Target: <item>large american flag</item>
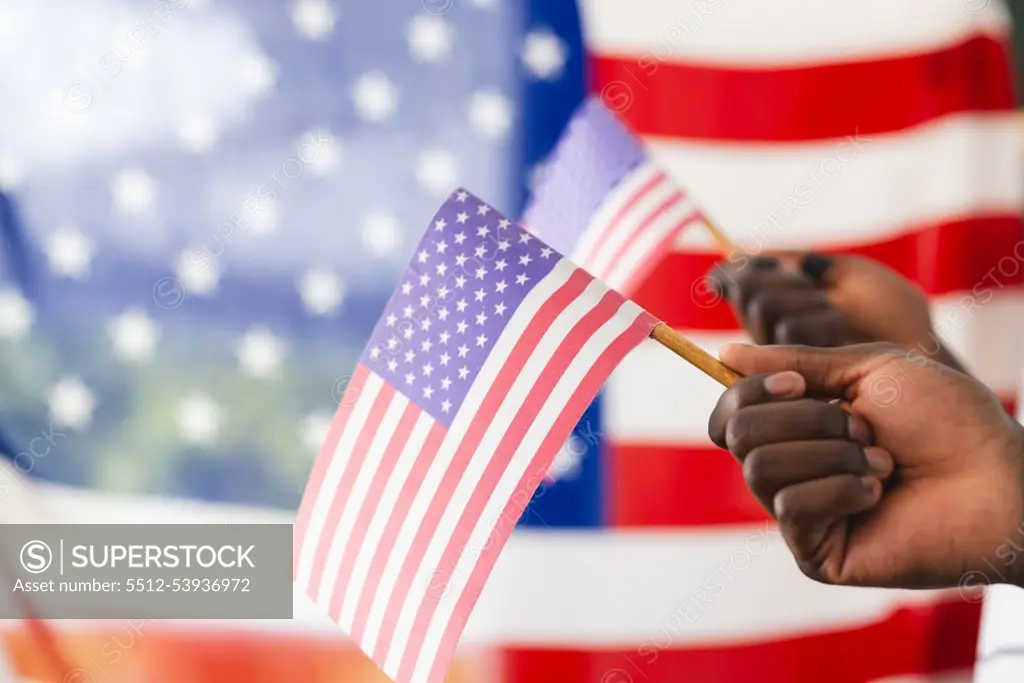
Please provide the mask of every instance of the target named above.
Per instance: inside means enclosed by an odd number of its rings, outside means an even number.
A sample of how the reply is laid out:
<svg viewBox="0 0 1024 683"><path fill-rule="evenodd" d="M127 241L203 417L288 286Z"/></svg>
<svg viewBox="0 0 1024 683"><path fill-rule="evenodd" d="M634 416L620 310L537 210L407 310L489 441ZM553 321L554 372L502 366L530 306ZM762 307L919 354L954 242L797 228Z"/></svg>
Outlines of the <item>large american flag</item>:
<svg viewBox="0 0 1024 683"><path fill-rule="evenodd" d="M35 441L40 457L16 460L25 475L104 490L263 506L290 520L346 380L323 368L352 368L420 235L423 218L460 182L516 215L571 114L588 90L602 99L643 142L647 156L745 247L767 245L857 252L881 259L917 281L933 300L948 340L975 372L1009 401L1020 385L1022 302L1012 256L1020 235L1021 172L1005 6L998 0L869 0L815 3L804 0L377 0L191 0L160 19L151 0L8 0L0 4L0 51L14 67L0 73L0 91L10 105L0 121L0 229L12 239L0 265L0 352L4 407L0 418L12 457L53 427L56 445ZM462 639L494 654L495 680L573 683L671 681L845 683L970 670L979 608L950 596L827 590L800 575L730 459L709 444L705 417L722 389L646 342L628 357L560 451L513 533ZM691 225L637 286L635 301L707 349L744 337L728 308L689 291L720 255L703 230ZM224 668L210 679L270 680L282 667L308 679L339 674L293 634L251 635L249 624L231 623L244 635L202 629L186 646L175 631L173 657L217 649ZM197 251L218 255L202 273L181 273L196 289L175 309L154 302L153 287ZM226 241L219 230L274 173L288 183L271 208ZM319 132L334 143L296 178L285 176L302 140ZM61 95L82 80L96 89L93 107L77 114L66 109ZM983 305L966 312L961 300L977 286ZM77 510L80 500L62 491L50 501ZM138 46L127 37L145 21L152 27Z"/></svg>
<svg viewBox="0 0 1024 683"><path fill-rule="evenodd" d="M657 320L466 191L460 190L441 208L425 234L360 359L312 473L296 522L295 568L297 583L396 681L438 682L443 679L463 628L501 549L555 456L592 399L624 356L649 335Z"/></svg>

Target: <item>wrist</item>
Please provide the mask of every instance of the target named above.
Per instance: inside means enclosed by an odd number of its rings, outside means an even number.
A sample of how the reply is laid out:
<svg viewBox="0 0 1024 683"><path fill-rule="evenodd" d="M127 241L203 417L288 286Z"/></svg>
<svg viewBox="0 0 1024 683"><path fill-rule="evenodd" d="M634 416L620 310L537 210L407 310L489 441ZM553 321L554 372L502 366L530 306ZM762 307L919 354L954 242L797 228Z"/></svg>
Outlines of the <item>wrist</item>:
<svg viewBox="0 0 1024 683"><path fill-rule="evenodd" d="M1006 451L1006 456L1012 464L1015 478L1011 496L1006 505L1003 523L1005 527L1005 535L996 549L994 558L986 564L995 571L995 576L990 576L991 581L1009 584L1024 588L1024 428L1012 418L1007 418L1012 424L1012 432Z"/></svg>
<svg viewBox="0 0 1024 683"><path fill-rule="evenodd" d="M1011 509L1010 517L1016 524L1011 537L1016 540L1016 546L1024 547L1024 428L1014 419L1014 427L1016 431L1017 450L1013 456L1016 461L1016 488L1017 496ZM1024 589L1024 552L1014 564L1011 579L1007 582Z"/></svg>

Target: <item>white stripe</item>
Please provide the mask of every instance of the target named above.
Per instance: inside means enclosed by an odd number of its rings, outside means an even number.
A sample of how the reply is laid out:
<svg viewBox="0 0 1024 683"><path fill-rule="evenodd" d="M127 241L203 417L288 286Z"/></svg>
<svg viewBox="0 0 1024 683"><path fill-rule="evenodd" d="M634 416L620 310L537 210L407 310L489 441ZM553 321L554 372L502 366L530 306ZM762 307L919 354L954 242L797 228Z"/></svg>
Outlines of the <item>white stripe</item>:
<svg viewBox="0 0 1024 683"><path fill-rule="evenodd" d="M990 587L987 591L983 608L979 641L976 681L980 683L1018 683L1024 679L1024 590L1014 586L1002 584ZM1000 656L995 653L1017 652L1014 656L1007 654Z"/></svg>
<svg viewBox="0 0 1024 683"><path fill-rule="evenodd" d="M412 680L426 682L436 653L449 626L455 608L462 595L483 551L489 545L490 537L508 502L516 492L516 487L556 421L596 361L618 336L628 329L643 311L637 306L627 300L615 315L602 325L570 363L545 401L543 408L532 423L493 492L473 530L469 542L459 558L446 592L440 600L435 614L429 626ZM540 463L541 467L535 476L534 485L539 484L548 463ZM594 292L593 300L598 300L602 293Z"/></svg>
<svg viewBox="0 0 1024 683"><path fill-rule="evenodd" d="M329 608L334 589L334 585L345 552L352 537L357 515L368 493L373 477L380 468L386 449L393 438L400 419L410 401L403 395L395 391L386 409L383 417L370 445L354 482L351 493L343 503L343 507L334 536L329 541L329 551L325 559L325 564L317 602L325 609ZM334 494L341 495L341 491Z"/></svg>
<svg viewBox="0 0 1024 683"><path fill-rule="evenodd" d="M447 438L452 434L463 434L476 415L487 393L512 350L516 342L543 303L568 280L576 267L563 258L554 268L551 273L539 282L523 301L510 320L505 334L500 335L451 425L439 450L418 489L415 498L384 569L370 612L362 645L365 651L372 651L378 639L388 603L397 583L402 564L415 540L424 515L439 485L453 458L458 440ZM401 641L394 639L394 644L401 646Z"/></svg>
<svg viewBox="0 0 1024 683"><path fill-rule="evenodd" d="M707 433L707 419L722 393L721 385L681 360L654 340L647 340L625 358L613 374L605 390L605 426L611 439L626 443L711 445ZM992 296L991 301L972 310L963 302L964 294L936 298L933 305L935 329L944 343L965 365L970 372L1003 398L1016 396L1020 369L1024 367L1024 346L1019 341L1024 335L1024 293L1007 290ZM742 331L713 332L681 330L686 337L716 357L722 345L731 342L751 343L749 337Z"/></svg>
<svg viewBox="0 0 1024 683"><path fill-rule="evenodd" d="M574 248L573 260L583 265L594 257L593 251L598 240L626 204L654 178L662 171L645 161L620 181L605 198L589 219L587 226Z"/></svg>
<svg viewBox="0 0 1024 683"><path fill-rule="evenodd" d="M464 511L483 474L516 416L520 412L527 397L560 345L578 322L599 303L607 288L602 282L595 280L557 316L530 354L501 403L459 481L456 489L447 503L437 528L432 537L402 609L383 671L394 677L397 672L416 617L424 600L433 575ZM443 449L450 443L452 450L463 441L470 425L466 424L457 431L454 425L445 438ZM498 340L509 336L514 340L521 336L522 330L507 328ZM503 362L508 363L508 355L502 355Z"/></svg>
<svg viewBox="0 0 1024 683"><path fill-rule="evenodd" d="M597 250L590 253L586 260L587 270L596 276L601 277L613 267L615 259L630 237L661 208L663 204L680 190L666 179L656 185L633 205L623 216L617 227ZM649 229L649 225L643 229Z"/></svg>
<svg viewBox="0 0 1024 683"><path fill-rule="evenodd" d="M1019 212L1024 194L1024 169L1019 149L1019 130L1011 114L952 116L900 134L860 136L860 149L848 139L798 144L722 144L654 138L648 138L651 155L741 247L746 249L826 247L833 244L868 243L895 236L912 227L988 212ZM715 249L706 230L686 230L682 237L685 244ZM935 160L957 160L953 163L939 163Z"/></svg>
<svg viewBox="0 0 1024 683"><path fill-rule="evenodd" d="M1009 14L998 0L979 13L964 12L963 3L928 0L876 0L816 2L801 0L707 0L703 2L666 2L662 0L584 0L580 3L587 42L598 53L634 54L638 62L636 73L642 78L652 65L664 60L706 62L763 68L768 64L794 64L862 60L897 54L935 51L952 45L980 32L1004 36L1010 29ZM642 56L651 60L640 65Z"/></svg>
<svg viewBox="0 0 1024 683"><path fill-rule="evenodd" d="M304 591L308 588L318 540L323 532L329 510L361 429L367 419L373 403L383 386L383 381L371 372L360 392L336 448L320 489L316 493L299 559L295 582Z"/></svg>
<svg viewBox="0 0 1024 683"><path fill-rule="evenodd" d="M594 648L672 641L671 647L702 646L786 638L811 632L865 625L884 618L901 605L933 602L938 596L932 592L833 587L810 581L796 567L792 555L775 529L762 524L712 532L698 531L655 533L582 533L517 530L506 547L474 612L466 641L489 643Z"/></svg>
<svg viewBox="0 0 1024 683"><path fill-rule="evenodd" d="M423 447L431 428L436 423L429 414L424 412L419 415L408 440L385 487L379 504L374 511L363 542L358 550L358 554L339 618L339 625L349 633L352 629L355 613L372 561L381 542L385 527L392 514L409 475Z"/></svg>
<svg viewBox="0 0 1024 683"><path fill-rule="evenodd" d="M1024 292L1018 289L995 290L992 282L987 281L974 289L982 296L975 297L965 294L937 297L933 302L933 326L938 337L964 364L969 372L1002 397L1015 397L1019 388L1020 372L1024 367L1024 344L1020 343L1024 335ZM989 291L993 296L987 296L984 291Z"/></svg>
<svg viewBox="0 0 1024 683"><path fill-rule="evenodd" d="M694 203L684 196L649 225L635 242L613 260L605 279L610 286L620 291L627 292L631 289L630 283L639 281L650 273L640 271L642 264L651 259L648 268L658 262L650 256L660 256L657 247L674 233L684 229L684 222L694 217L698 210Z"/></svg>
<svg viewBox="0 0 1024 683"><path fill-rule="evenodd" d="M516 531L506 545L461 641L464 646L504 644L577 645L585 649L645 644L653 637L663 639L668 619L689 604L688 614L699 608L700 616L691 625L684 620L675 641L679 644L740 643L864 623L883 618L899 605L936 599L927 592L837 588L811 582L797 570L782 540L764 526L751 525L711 531L673 531L664 533ZM192 523L201 524L290 523L294 512L149 497L130 497L43 483L38 489L41 500L61 523ZM337 642L337 627L315 609L304 594L296 594L295 621L261 620L203 622L212 628L300 632L321 635L329 642ZM724 581L726 592L698 607L691 601L707 579ZM719 572L724 562L727 569L733 552L750 554L750 565L745 571L731 570L732 578ZM761 551L762 538L769 539L768 549ZM742 566L743 556L733 558ZM175 627L190 626L182 620Z"/></svg>

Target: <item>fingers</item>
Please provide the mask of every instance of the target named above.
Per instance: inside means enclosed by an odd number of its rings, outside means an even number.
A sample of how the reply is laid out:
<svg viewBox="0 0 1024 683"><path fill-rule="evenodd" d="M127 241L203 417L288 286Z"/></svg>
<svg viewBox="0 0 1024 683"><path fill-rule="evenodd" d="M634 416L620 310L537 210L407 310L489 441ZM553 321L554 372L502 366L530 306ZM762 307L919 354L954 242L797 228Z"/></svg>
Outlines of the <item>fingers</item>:
<svg viewBox="0 0 1024 683"><path fill-rule="evenodd" d="M758 447L749 452L743 461L744 478L753 494L769 512L775 515L774 502L778 494L785 489L807 481L851 474L856 477L874 477L884 481L892 474L894 466L891 456L882 449L864 446L847 440L821 440L774 443Z"/></svg>
<svg viewBox="0 0 1024 683"><path fill-rule="evenodd" d="M798 343L819 346L839 346L845 339L842 316L835 312L824 293L816 290L812 279L799 270L788 269L778 260L767 256L723 263L716 266L709 277L713 285L727 296L754 340L759 344Z"/></svg>
<svg viewBox="0 0 1024 683"><path fill-rule="evenodd" d="M840 567L845 555L846 518L870 509L878 503L882 495L882 484L877 478L843 474L807 481L784 488L776 494L773 504L781 532L802 571L813 579L827 582L826 574L837 576L841 573Z"/></svg>
<svg viewBox="0 0 1024 683"><path fill-rule="evenodd" d="M835 272L834 266L844 261L843 257L828 256L812 252L792 251L782 251L778 252L771 252L771 256L777 258L782 267L794 273L801 272L805 275L817 286L827 286L832 283Z"/></svg>
<svg viewBox="0 0 1024 683"><path fill-rule="evenodd" d="M842 315L839 311L825 304L820 311L808 312L799 317L789 317L781 319L775 322L773 336L776 344L794 345L799 344L822 348L843 346L846 339L846 331Z"/></svg>
<svg viewBox="0 0 1024 683"><path fill-rule="evenodd" d="M818 285L826 285L829 281L829 276L834 274L835 258L814 253L808 253L804 257L800 265L802 272Z"/></svg>
<svg viewBox="0 0 1024 683"><path fill-rule="evenodd" d="M728 421L741 410L747 407L769 402L776 399L782 400L802 397L806 386L802 377L793 371L770 376L766 375L750 376L744 377L722 394L709 419L709 435L712 441L721 448L727 448L726 433Z"/></svg>
<svg viewBox="0 0 1024 683"><path fill-rule="evenodd" d="M816 395L840 398L845 396L848 390L870 371L900 356L900 347L884 343L847 346L840 348L814 348L807 346L754 346L743 344L728 344L722 347L719 356L724 363L741 374L750 375L795 371L803 376L807 384L807 391Z"/></svg>
<svg viewBox="0 0 1024 683"><path fill-rule="evenodd" d="M801 399L782 403L773 403L750 406L735 413L726 425L725 441L728 449L742 462L754 449L770 444L809 440L855 440L864 445L870 444L870 432L864 428L862 421L844 410L836 403L827 403L811 399Z"/></svg>
<svg viewBox="0 0 1024 683"><path fill-rule="evenodd" d="M838 404L800 398L805 395L806 385L801 375L794 372L783 372L771 375L753 375L742 378L721 396L709 420L709 436L716 445L729 450L742 461L750 451L760 446L771 443L818 439L851 439L867 446L872 440L871 430L862 419L844 410Z"/></svg>

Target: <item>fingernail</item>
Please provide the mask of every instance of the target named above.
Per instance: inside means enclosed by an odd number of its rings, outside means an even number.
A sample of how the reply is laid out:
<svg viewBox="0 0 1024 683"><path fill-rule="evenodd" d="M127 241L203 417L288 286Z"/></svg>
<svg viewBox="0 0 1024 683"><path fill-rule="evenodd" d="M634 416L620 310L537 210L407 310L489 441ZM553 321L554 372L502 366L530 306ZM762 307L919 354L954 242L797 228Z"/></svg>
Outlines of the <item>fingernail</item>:
<svg viewBox="0 0 1024 683"><path fill-rule="evenodd" d="M769 394L778 397L785 397L795 395L800 391L800 376L793 372L784 372L768 376L764 381L764 385Z"/></svg>
<svg viewBox="0 0 1024 683"><path fill-rule="evenodd" d="M719 351L719 359L725 361L727 357L735 354L744 352L752 348L755 348L754 345L742 343L728 343L723 345Z"/></svg>
<svg viewBox="0 0 1024 683"><path fill-rule="evenodd" d="M873 474L883 481L887 479L892 474L894 466L893 460L888 452L883 449L875 447L869 447L864 449L865 458Z"/></svg>
<svg viewBox="0 0 1024 683"><path fill-rule="evenodd" d="M828 269L833 265L834 261L832 258L814 253L809 253L805 258L802 265L802 271L816 283L820 283Z"/></svg>
<svg viewBox="0 0 1024 683"><path fill-rule="evenodd" d="M869 425L860 417L850 414L847 419L848 423L848 434L850 439L859 443L865 446L870 446L873 442L873 433Z"/></svg>
<svg viewBox="0 0 1024 683"><path fill-rule="evenodd" d="M881 482L877 479L873 477L861 477L860 482L867 498L877 498L881 492Z"/></svg>

